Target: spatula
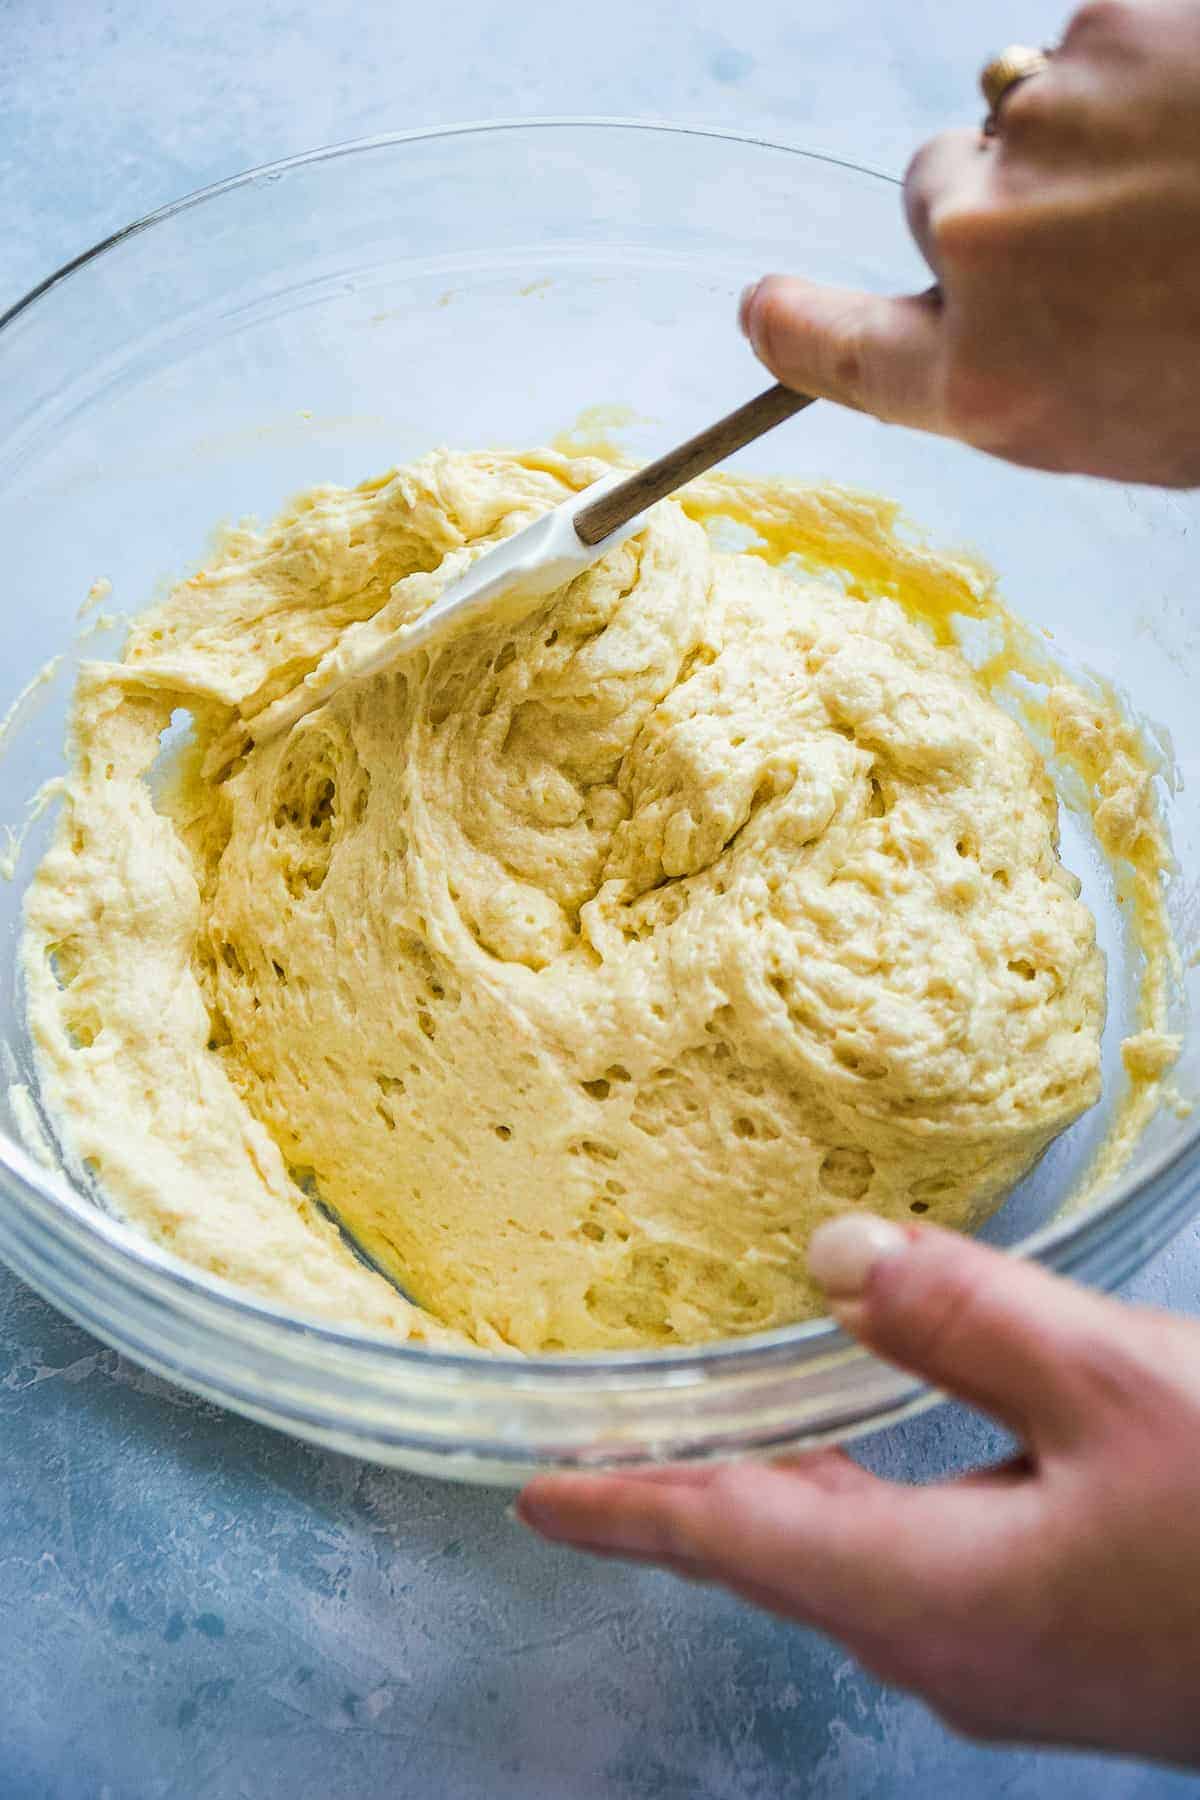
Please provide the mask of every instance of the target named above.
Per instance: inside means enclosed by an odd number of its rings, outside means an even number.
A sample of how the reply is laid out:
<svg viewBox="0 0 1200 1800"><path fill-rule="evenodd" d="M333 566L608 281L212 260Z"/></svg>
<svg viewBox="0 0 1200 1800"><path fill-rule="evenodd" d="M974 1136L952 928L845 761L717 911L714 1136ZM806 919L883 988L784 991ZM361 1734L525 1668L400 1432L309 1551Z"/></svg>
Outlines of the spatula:
<svg viewBox="0 0 1200 1800"><path fill-rule="evenodd" d="M634 473L617 472L582 490L480 556L463 575L450 583L427 610L377 644L328 659L295 691L251 723L256 742L275 735L321 705L346 682L377 671L446 634L492 615L517 620L636 531L647 509L813 402L811 397L777 384Z"/></svg>

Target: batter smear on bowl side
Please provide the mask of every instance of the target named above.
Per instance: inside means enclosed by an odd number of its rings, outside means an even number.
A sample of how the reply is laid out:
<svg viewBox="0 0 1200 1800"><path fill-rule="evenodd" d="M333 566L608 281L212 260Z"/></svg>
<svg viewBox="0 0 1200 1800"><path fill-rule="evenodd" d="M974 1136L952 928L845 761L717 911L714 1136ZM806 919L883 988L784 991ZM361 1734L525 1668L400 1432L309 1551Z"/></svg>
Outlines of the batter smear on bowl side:
<svg viewBox="0 0 1200 1800"><path fill-rule="evenodd" d="M509 533L603 471L596 460L544 453L436 454L360 487L312 491L265 529L226 532L215 560L134 623L121 664L86 665L77 691L72 769L57 835L28 892L25 973L45 1095L70 1147L120 1213L185 1258L291 1308L424 1339L527 1351L684 1344L780 1325L818 1310L803 1251L818 1222L849 1207L972 1227L1099 1093L1105 974L1091 916L1058 856L1056 791L1030 738L931 619L974 602L966 567L886 539L884 514L843 493L713 478L653 511L644 530L519 623L481 629L345 689L290 731L256 745L251 726L360 621L412 617L477 547ZM757 554L717 549L714 512L754 530ZM164 771L161 739L182 708L192 728Z"/></svg>

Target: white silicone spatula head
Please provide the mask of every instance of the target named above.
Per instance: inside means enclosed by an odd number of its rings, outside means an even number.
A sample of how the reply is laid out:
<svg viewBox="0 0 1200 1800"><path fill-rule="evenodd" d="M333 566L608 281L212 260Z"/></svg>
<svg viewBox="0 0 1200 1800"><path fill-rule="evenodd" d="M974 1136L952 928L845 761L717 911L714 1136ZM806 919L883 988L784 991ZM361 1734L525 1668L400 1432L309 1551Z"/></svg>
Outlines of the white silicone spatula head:
<svg viewBox="0 0 1200 1800"><path fill-rule="evenodd" d="M250 724L255 741L263 742L325 703L345 683L376 672L440 638L493 617L515 622L637 530L648 508L812 402L811 398L777 385L632 475L622 471L593 484L478 557L463 574L450 582L424 612L383 633L369 621L349 629L339 643L293 691L266 709Z"/></svg>

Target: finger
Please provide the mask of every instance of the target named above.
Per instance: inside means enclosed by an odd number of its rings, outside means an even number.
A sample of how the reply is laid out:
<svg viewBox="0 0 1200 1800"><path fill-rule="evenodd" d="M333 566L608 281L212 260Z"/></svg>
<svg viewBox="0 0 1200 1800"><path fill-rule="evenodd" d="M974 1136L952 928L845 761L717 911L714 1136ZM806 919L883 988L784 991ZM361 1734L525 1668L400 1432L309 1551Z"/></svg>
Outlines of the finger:
<svg viewBox="0 0 1200 1800"><path fill-rule="evenodd" d="M694 1487L704 1486L714 1478L720 1465L714 1462L689 1464L670 1464L640 1467L626 1471L628 1478L653 1484Z"/></svg>
<svg viewBox="0 0 1200 1800"><path fill-rule="evenodd" d="M594 1552L685 1567L700 1578L720 1581L753 1602L840 1635L901 1636L937 1610L947 1614L969 1603L971 1582L991 1560L1028 1535L1037 1486L1002 1483L917 1489L891 1485L842 1458L840 1493L832 1493L823 1477L808 1479L802 1459L788 1469L756 1464L727 1465L704 1487L669 1486L626 1475L544 1477L529 1485L518 1504L519 1517L541 1534Z"/></svg>
<svg viewBox="0 0 1200 1800"><path fill-rule="evenodd" d="M550 1530L554 1518L562 1528L550 1533L579 1542L604 1553L623 1554L612 1546L620 1523L619 1512L605 1510L615 1493L628 1498L632 1486L700 1490L728 1477L728 1462L643 1468L594 1476L571 1474L540 1476L529 1482L516 1503L517 1516L537 1530ZM877 1484L875 1479L841 1449L800 1451L770 1459L773 1470L793 1473L810 1487L832 1497L847 1496ZM1004 1463L955 1478L956 1486L1002 1485L1032 1473L1030 1463L1020 1455Z"/></svg>
<svg viewBox="0 0 1200 1800"><path fill-rule="evenodd" d="M937 431L941 307L934 294L888 298L816 284L797 277L773 275L762 279L742 297L741 324L759 358L786 386L853 407L889 421Z"/></svg>
<svg viewBox="0 0 1200 1800"><path fill-rule="evenodd" d="M625 1548L618 1549L597 1543L576 1542L568 1538L551 1539L566 1547L601 1561L618 1561L638 1566L652 1567L696 1584L712 1584L713 1578L707 1566L697 1560Z"/></svg>
<svg viewBox="0 0 1200 1800"><path fill-rule="evenodd" d="M1104 1396L1117 1397L1121 1385L1103 1379L1132 1323L1127 1309L1024 1261L954 1233L926 1226L904 1227L870 1216L848 1215L819 1228L809 1246L809 1270L825 1290L835 1316L864 1343L886 1358L990 1413L1039 1450L1064 1446L1095 1430Z"/></svg>
<svg viewBox="0 0 1200 1800"><path fill-rule="evenodd" d="M1118 5L1080 5L1068 20L1054 55L1054 62L1082 59L1105 62L1128 70L1130 55L1145 54L1148 27L1152 31L1157 22L1152 8L1141 9ZM1179 40L1168 24L1168 35L1164 50L1179 50Z"/></svg>
<svg viewBox="0 0 1200 1800"><path fill-rule="evenodd" d="M904 204L909 227L932 271L942 280L944 272L937 242L939 220L950 208L977 206L985 197L992 166L988 156L981 152L980 133L964 129L944 132L925 143L911 159L904 181Z"/></svg>
<svg viewBox="0 0 1200 1800"><path fill-rule="evenodd" d="M609 1475L549 1475L534 1478L523 1491L516 1504L517 1515L532 1525L532 1515L548 1507L556 1511L559 1497L572 1509L572 1517L586 1529L597 1515L580 1511L591 1491L586 1483L595 1482L700 1490L721 1478L730 1464L713 1462L698 1464L643 1467ZM840 1450L798 1452L772 1459L773 1468L799 1470L812 1485L821 1487L829 1494L850 1491L861 1481L864 1471L844 1452ZM606 1521L601 1514L599 1521L602 1528Z"/></svg>
<svg viewBox="0 0 1200 1800"><path fill-rule="evenodd" d="M664 1482L662 1470L596 1475L548 1475L535 1478L521 1493L515 1510L522 1521L541 1533L585 1547L638 1555L696 1558L699 1546L674 1540L671 1526L694 1504L705 1508L713 1488L725 1489L743 1469L743 1465L712 1465L698 1482ZM744 1470L753 1481L768 1473L802 1486L813 1496L857 1493L876 1484L876 1478L837 1452L795 1458L786 1465L746 1464Z"/></svg>

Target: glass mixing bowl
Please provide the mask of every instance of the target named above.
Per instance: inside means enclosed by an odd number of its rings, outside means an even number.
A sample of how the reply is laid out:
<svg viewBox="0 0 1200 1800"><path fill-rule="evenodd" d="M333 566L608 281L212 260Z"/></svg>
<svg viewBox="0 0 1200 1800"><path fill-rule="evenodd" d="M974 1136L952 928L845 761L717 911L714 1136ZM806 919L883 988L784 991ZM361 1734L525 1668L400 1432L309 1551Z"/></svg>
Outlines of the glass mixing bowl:
<svg viewBox="0 0 1200 1800"><path fill-rule="evenodd" d="M731 134L606 121L541 121L384 138L317 153L235 179L157 213L63 268L0 320L0 537L6 553L0 711L51 658L63 659L0 730L0 821L19 828L36 789L62 769L65 713L76 659L115 649L119 628L79 640L79 608L97 577L113 582L112 608L134 611L200 558L214 524L251 513L269 517L292 492L319 482L353 482L436 445L540 444L597 405L632 409L625 446L647 454L691 433L765 384L732 319L740 285L772 267L884 291L924 284L894 183L854 167ZM51 826L34 818L1 897L0 1255L31 1285L101 1338L183 1385L260 1420L349 1452L459 1478L506 1481L539 1467L760 1452L865 1431L931 1398L913 1380L860 1352L825 1320L696 1350L531 1359L443 1353L287 1316L181 1264L108 1215L27 1145L37 1090L15 967L23 889ZM894 495L938 540L974 545L999 569L1008 603L1050 629L1062 655L1113 679L1173 735L1176 768L1194 773L1200 738L1193 679L1200 639L1192 592L1200 499L1033 474L827 406L817 406L738 460L760 470L845 481ZM1078 822L1066 815L1063 843L1096 914L1111 966L1105 1101L1058 1144L988 1226L989 1235L1082 1279L1115 1286L1159 1248L1195 1207L1200 1124L1164 1112L1148 1130L1119 1186L1084 1214L1055 1216L1103 1132L1119 1086L1119 1038L1130 1026L1135 961L1106 869ZM1189 789L1166 796L1179 863L1194 868L1200 819ZM1174 920L1187 957L1198 911L1177 879ZM1194 1089L1198 1049L1188 1040L1179 1080Z"/></svg>

